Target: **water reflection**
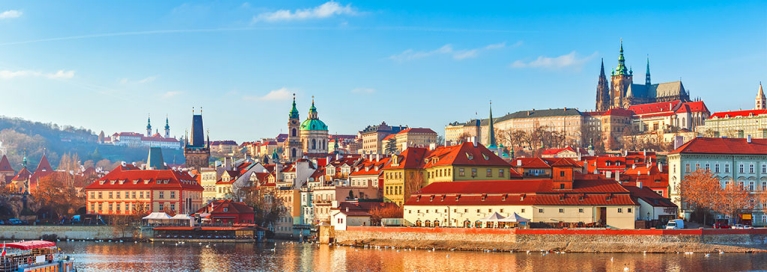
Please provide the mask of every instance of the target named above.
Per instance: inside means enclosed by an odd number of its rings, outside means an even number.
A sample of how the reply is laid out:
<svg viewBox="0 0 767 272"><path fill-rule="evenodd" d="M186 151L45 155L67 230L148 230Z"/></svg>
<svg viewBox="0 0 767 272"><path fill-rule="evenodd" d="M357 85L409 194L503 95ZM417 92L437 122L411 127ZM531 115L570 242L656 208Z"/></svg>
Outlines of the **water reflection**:
<svg viewBox="0 0 767 272"><path fill-rule="evenodd" d="M708 258L703 254L572 254L544 254L540 252L523 253L497 252L491 253L442 251L430 252L426 250L367 249L278 242L276 243L254 244L198 244L125 243L59 242L63 251L74 256L79 271L278 271L624 271L625 267L632 271L726 271L767 270L767 254L711 254Z"/></svg>

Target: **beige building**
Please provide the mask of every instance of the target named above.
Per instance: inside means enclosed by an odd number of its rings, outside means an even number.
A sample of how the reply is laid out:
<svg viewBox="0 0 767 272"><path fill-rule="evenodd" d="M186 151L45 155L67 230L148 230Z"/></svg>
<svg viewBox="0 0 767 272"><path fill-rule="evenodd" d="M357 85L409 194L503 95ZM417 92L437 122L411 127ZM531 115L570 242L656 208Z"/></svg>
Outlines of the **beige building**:
<svg viewBox="0 0 767 272"><path fill-rule="evenodd" d="M395 137L397 146L400 152L404 150L407 147L428 147L431 143L436 143L437 139L437 133L431 129L427 128L407 128L397 133Z"/></svg>
<svg viewBox="0 0 767 272"><path fill-rule="evenodd" d="M200 185L204 188L203 195L203 202L206 204L213 200L217 199L216 181L217 183L217 173L215 169L216 168L204 167L200 169L199 177Z"/></svg>
<svg viewBox="0 0 767 272"><path fill-rule="evenodd" d="M365 129L359 132L359 136L362 140L362 147L356 151L361 154L385 154L384 150L386 143L382 142L385 137L392 134L396 134L405 129L407 129L407 126L390 126L385 123L387 122L383 122L379 125L374 125L366 127Z"/></svg>

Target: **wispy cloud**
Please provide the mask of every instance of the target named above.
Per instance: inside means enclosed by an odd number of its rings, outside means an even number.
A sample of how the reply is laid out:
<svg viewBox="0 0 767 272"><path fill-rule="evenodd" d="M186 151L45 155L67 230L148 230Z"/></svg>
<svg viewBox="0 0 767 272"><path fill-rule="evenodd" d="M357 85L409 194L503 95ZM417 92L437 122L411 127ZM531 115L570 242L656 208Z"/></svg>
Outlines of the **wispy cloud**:
<svg viewBox="0 0 767 272"><path fill-rule="evenodd" d="M305 9L298 9L294 11L286 10L279 10L272 12L267 12L259 14L253 17L253 22L258 22L263 21L268 22L289 21L313 19L320 19L327 18L338 15L357 15L359 12L349 4L343 6L338 3L333 1L329 1L317 7Z"/></svg>
<svg viewBox="0 0 767 272"><path fill-rule="evenodd" d="M399 62L409 61L437 55L449 55L456 60L462 60L477 57L481 52L502 49L507 47L505 42L501 43L491 44L480 48L455 50L451 44L447 44L437 49L429 51L417 51L410 49L403 51L402 53L390 56L389 59ZM514 45L514 47L522 44L519 42Z"/></svg>
<svg viewBox="0 0 767 272"><path fill-rule="evenodd" d="M164 99L169 99L177 96L183 93L184 92L178 91L169 91L162 94L161 98L162 97Z"/></svg>
<svg viewBox="0 0 767 272"><path fill-rule="evenodd" d="M572 51L571 53L555 57L540 56L536 59L532 61L526 62L519 60L512 63L510 67L517 68L530 68L553 69L563 69L570 68L580 70L583 64L597 56L597 52L585 57L579 57L575 51Z"/></svg>
<svg viewBox="0 0 767 272"><path fill-rule="evenodd" d="M51 79L69 79L74 77L76 71L70 70L59 70L55 72L51 73L45 73L37 71L29 70L17 70L15 71L11 70L0 70L0 79L10 79L26 77L45 77Z"/></svg>
<svg viewBox="0 0 767 272"><path fill-rule="evenodd" d="M119 80L119 83L124 84L140 84L149 83L154 81L159 77L155 76L150 76L145 78L137 80L131 80L127 78L123 78Z"/></svg>
<svg viewBox="0 0 767 272"><path fill-rule="evenodd" d="M275 101L282 100L286 100L291 98L293 93L291 90L285 87L282 87L282 88L270 91L270 92L265 95L261 96L246 96L245 99L248 100Z"/></svg>
<svg viewBox="0 0 767 272"><path fill-rule="evenodd" d="M21 16L22 16L23 12L16 10L8 10L1 13L0 14L0 19L10 19L17 18Z"/></svg>
<svg viewBox="0 0 767 272"><path fill-rule="evenodd" d="M356 88L351 91L351 92L357 94L372 94L376 92L376 90L372 88Z"/></svg>

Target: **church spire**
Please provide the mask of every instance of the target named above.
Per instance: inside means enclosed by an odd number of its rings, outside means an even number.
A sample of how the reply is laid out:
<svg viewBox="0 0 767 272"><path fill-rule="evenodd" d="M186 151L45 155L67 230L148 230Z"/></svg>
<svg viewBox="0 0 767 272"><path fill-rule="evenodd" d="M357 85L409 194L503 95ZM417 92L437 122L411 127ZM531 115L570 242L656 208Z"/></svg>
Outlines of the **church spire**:
<svg viewBox="0 0 767 272"><path fill-rule="evenodd" d="M609 85L605 73L604 62L602 58L601 65L600 74L598 80L597 92L596 99L596 111L607 111L610 107L610 98Z"/></svg>
<svg viewBox="0 0 767 272"><path fill-rule="evenodd" d="M488 149L493 149L497 148L494 127L494 122L492 112L492 101L490 101L489 122L489 134Z"/></svg>
<svg viewBox="0 0 767 272"><path fill-rule="evenodd" d="M299 113L296 106L296 96L294 92L293 97L293 99L292 108L289 114L289 118L292 119L298 119L299 117Z"/></svg>
<svg viewBox="0 0 767 272"><path fill-rule="evenodd" d="M146 128L147 132L146 136L149 137L151 136L152 129L151 124L150 116L148 113L147 126Z"/></svg>
<svg viewBox="0 0 767 272"><path fill-rule="evenodd" d="M309 110L309 119L318 119L318 115L317 110L315 106L314 100L314 96L312 96L312 102L311 106Z"/></svg>
<svg viewBox="0 0 767 272"><path fill-rule="evenodd" d="M616 75L628 75L628 70L625 65L624 51L623 48L622 44L622 40L621 38L619 56L618 61L618 65L615 70Z"/></svg>
<svg viewBox="0 0 767 272"><path fill-rule="evenodd" d="M756 105L755 109L759 110L763 110L767 109L767 97L765 96L761 82L760 81L758 92L756 98Z"/></svg>
<svg viewBox="0 0 767 272"><path fill-rule="evenodd" d="M647 56L646 73L646 78L645 85L649 87L651 84L650 63L649 65L649 55Z"/></svg>
<svg viewBox="0 0 767 272"><path fill-rule="evenodd" d="M166 123L164 128L165 130L165 138L170 138L170 128L169 123L168 116L166 113Z"/></svg>

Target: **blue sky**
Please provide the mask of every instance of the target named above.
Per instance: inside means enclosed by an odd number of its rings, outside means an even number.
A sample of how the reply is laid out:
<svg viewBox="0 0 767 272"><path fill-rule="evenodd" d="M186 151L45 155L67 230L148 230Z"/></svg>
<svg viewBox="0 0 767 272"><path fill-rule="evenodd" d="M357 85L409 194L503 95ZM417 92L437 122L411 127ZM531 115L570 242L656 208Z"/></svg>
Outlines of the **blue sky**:
<svg viewBox="0 0 767 272"><path fill-rule="evenodd" d="M650 57L653 82L681 80L694 97L701 97L712 111L752 109L759 82L767 79L767 3L760 1L687 2L649 1L611 1L590 3L515 1L472 2L444 1L248 1L185 2L165 1L0 1L0 115L88 128L97 132L144 131L147 114L153 115L153 126L160 128L168 114L173 135L182 136L191 124L192 107L203 107L205 125L213 139L254 140L284 132L292 94L296 92L301 118L305 118L313 95L321 118L333 133L353 134L368 125L382 122L432 128L442 135L448 122L487 116L488 100L493 100L495 114L538 108L574 107L583 110L593 109L600 58L609 69L616 66L619 42L623 38L627 64L634 68L637 83L643 82L646 56Z"/></svg>

